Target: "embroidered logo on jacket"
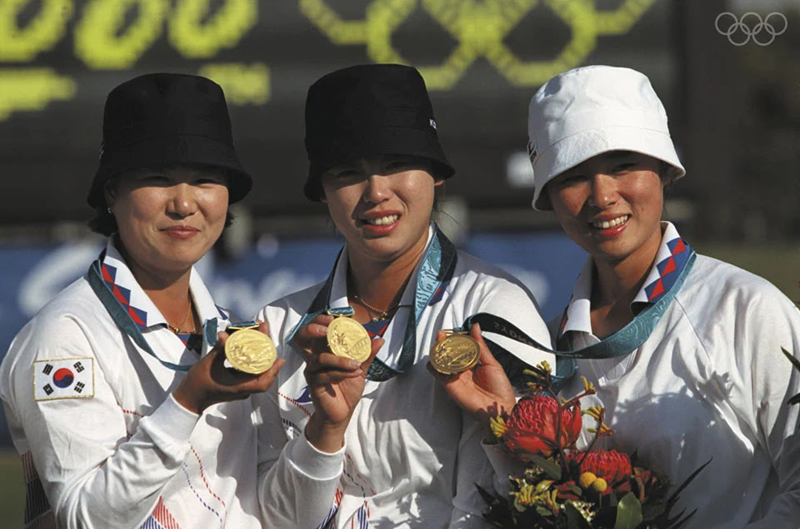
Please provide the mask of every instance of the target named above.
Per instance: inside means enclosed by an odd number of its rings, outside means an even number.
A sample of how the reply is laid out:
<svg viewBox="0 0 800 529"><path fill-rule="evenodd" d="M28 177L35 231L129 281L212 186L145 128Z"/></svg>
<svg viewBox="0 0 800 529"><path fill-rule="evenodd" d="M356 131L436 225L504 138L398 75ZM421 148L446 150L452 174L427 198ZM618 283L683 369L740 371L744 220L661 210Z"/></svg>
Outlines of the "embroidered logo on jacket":
<svg viewBox="0 0 800 529"><path fill-rule="evenodd" d="M34 361L34 394L35 400L40 401L75 398L92 398L94 393L93 357Z"/></svg>

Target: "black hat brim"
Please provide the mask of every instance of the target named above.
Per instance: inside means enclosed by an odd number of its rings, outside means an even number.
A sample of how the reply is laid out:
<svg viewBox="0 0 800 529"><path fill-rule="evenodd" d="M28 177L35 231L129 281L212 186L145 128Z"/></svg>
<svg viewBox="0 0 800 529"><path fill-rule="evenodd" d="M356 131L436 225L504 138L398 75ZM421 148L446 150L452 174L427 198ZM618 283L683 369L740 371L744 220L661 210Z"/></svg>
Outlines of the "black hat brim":
<svg viewBox="0 0 800 529"><path fill-rule="evenodd" d="M252 188L252 177L246 172L234 150L228 145L213 138L193 135L172 135L160 137L151 137L127 146L115 146L113 150L107 150L101 158L100 166L95 175L87 200L91 207L101 207L105 206L104 185L111 179L124 172L145 167L155 168L181 164L210 166L225 169L228 175L229 203L237 202L246 196Z"/></svg>
<svg viewBox="0 0 800 529"><path fill-rule="evenodd" d="M308 179L304 187L304 195L312 201L320 201L324 194L321 182L322 174L333 167L354 160L371 158L382 155L394 155L424 158L432 163L432 176L437 179L445 179L453 176L455 170L446 157L435 133L423 131L416 128L387 126L371 128L360 134L342 134L323 146L313 146L307 145L309 152L313 152L310 161Z"/></svg>

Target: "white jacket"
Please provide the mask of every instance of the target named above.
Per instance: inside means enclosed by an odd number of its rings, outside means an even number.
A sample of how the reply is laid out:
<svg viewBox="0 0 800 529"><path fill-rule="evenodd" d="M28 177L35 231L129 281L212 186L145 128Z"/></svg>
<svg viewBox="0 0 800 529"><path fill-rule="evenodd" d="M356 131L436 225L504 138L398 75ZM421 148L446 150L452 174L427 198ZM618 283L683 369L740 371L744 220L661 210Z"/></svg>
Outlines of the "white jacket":
<svg viewBox="0 0 800 529"><path fill-rule="evenodd" d="M84 277L69 286L39 312L18 334L0 368L0 391L15 447L22 455L28 488L26 522L36 528L55 527L51 505L60 528L94 529L150 527L187 528L260 528L271 499L258 495L258 479L267 472L259 463L257 419L250 399L211 406L200 416L185 410L171 396L185 374L168 368L136 346L115 323ZM114 246L109 242L105 264L113 267L115 290L144 324L140 329L153 350L167 363L190 365L200 358L167 329L165 320L136 282ZM226 327L227 317L215 304L195 270L191 271L190 290L201 320L215 322L221 330ZM202 354L207 354L210 345L204 342Z"/></svg>
<svg viewBox="0 0 800 529"><path fill-rule="evenodd" d="M287 507L285 512L266 521L276 527L315 528L325 521L325 527L423 528L446 528L487 527L480 515L486 506L475 488L476 481L491 490L492 471L480 446L484 426L462 413L425 369L427 358L438 330L456 328L474 313L487 312L504 317L544 344L549 344L549 335L530 294L517 280L493 266L460 251L454 273L441 298L426 307L416 333L416 356L412 369L385 382L367 381L364 394L356 409L346 433L345 446L338 454L323 454L315 450L304 437L304 427L314 408L308 397L302 358L285 341L322 287L318 285L279 300L264 308L257 317L268 321L279 354L287 360L278 381L265 396L262 411L270 439L274 439L274 450L268 461L277 471L267 479L267 493L276 503ZM377 357L390 363L399 353L415 287L414 275L401 300L401 306L383 337L387 340ZM284 464L302 468L310 478L317 478L318 487L288 489L277 475ZM330 300L333 307L347 306L346 285L347 252L339 259ZM515 343L496 339L531 365L547 358L553 364L552 356Z"/></svg>
<svg viewBox="0 0 800 529"><path fill-rule="evenodd" d="M578 370L599 388L597 396L607 410L606 421L615 432L604 444L631 453L637 449L642 463L666 474L676 485L709 459L711 463L683 492L678 507L698 511L686 529L800 529L800 433L798 429L798 405L788 406L787 399L800 392L800 376L781 352L782 347L800 357L800 312L791 301L766 280L715 259L699 256L680 291L647 341L630 355L614 359L578 361ZM563 331L573 351L599 341L591 332L590 311L592 264L590 259L575 285ZM582 386L578 376L561 392L566 396L577 394ZM678 236L676 229L667 223L663 242ZM637 299L646 298L645 286Z"/></svg>

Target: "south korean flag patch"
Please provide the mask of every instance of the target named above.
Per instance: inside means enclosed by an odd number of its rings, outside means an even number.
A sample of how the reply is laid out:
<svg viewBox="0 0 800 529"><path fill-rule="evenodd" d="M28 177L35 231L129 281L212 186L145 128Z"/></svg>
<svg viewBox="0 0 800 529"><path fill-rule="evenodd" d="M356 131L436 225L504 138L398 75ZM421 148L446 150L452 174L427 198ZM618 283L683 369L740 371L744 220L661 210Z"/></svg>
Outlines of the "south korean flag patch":
<svg viewBox="0 0 800 529"><path fill-rule="evenodd" d="M80 358L34 361L34 396L36 401L43 401L61 399L88 398L94 397L94 385L93 358Z"/></svg>

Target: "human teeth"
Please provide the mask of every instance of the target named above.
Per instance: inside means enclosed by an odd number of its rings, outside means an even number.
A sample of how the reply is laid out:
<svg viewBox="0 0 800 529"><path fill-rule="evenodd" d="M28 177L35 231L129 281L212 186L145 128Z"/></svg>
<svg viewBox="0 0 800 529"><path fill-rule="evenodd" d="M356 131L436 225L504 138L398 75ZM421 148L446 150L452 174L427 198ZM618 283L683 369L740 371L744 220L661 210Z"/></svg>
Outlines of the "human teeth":
<svg viewBox="0 0 800 529"><path fill-rule="evenodd" d="M601 221L599 220L592 223L595 228L602 229L606 229L617 226L625 222L629 218L628 214L620 217L613 219L609 221Z"/></svg>
<svg viewBox="0 0 800 529"><path fill-rule="evenodd" d="M382 217L373 219L368 219L368 222L373 225L386 225L391 224L397 221L400 215L390 215Z"/></svg>

